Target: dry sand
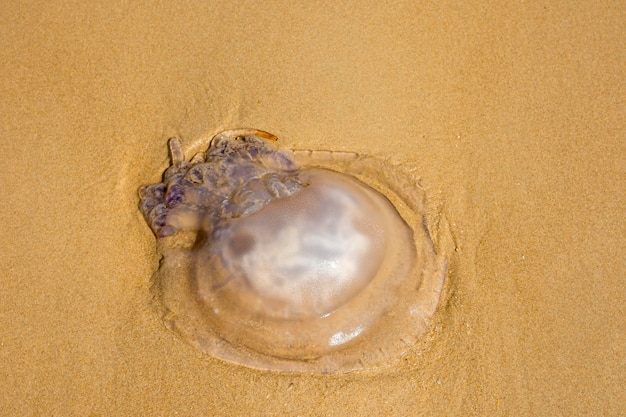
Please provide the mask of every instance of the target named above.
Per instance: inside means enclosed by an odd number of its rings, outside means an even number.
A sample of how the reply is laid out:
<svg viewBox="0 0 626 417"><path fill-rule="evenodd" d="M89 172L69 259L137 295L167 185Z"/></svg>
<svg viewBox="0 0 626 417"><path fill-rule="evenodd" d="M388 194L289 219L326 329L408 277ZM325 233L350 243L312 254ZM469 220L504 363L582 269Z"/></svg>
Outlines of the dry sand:
<svg viewBox="0 0 626 417"><path fill-rule="evenodd" d="M65 416L196 415L381 415L420 416L511 415L616 416L626 414L626 310L626 101L626 8L623 2L413 2L370 5L358 1L293 7L290 2L134 2L3 2L1 13L0 183L3 196L0 269L0 414ZM359 151L393 159L415 166L428 195L430 221L448 221L455 246L444 297L428 340L388 371L334 376L279 374L248 369L203 356L166 329L150 304L149 280L158 263L154 238L137 209L139 184L157 181L167 162L165 139L176 134L192 148L203 135L245 125L276 133L287 147Z"/></svg>

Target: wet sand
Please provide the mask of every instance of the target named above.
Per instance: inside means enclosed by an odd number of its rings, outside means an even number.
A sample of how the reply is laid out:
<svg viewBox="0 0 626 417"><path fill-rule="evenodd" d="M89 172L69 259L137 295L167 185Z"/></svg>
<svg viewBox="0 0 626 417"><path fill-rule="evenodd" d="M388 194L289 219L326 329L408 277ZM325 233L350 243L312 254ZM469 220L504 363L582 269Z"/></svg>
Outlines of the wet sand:
<svg viewBox="0 0 626 417"><path fill-rule="evenodd" d="M605 2L582 5L524 2L478 6L451 3L362 6L361 2L295 7L286 2L241 5L189 2L125 3L98 6L64 2L2 6L0 153L4 156L0 172L4 203L0 206L2 253L0 260L0 415L437 415L619 415L625 413L626 287L626 200L625 41L626 7ZM286 147L354 151L378 155L416 167L428 197L428 218L434 231L448 223L453 248L444 296L428 338L403 358L402 363L384 371L334 375L286 374L258 371L222 362L199 353L166 329L151 304L150 278L158 264L155 239L137 209L139 185L157 181L167 164L166 138L179 135L191 151L201 148L207 135L232 127L256 127L276 134Z"/></svg>

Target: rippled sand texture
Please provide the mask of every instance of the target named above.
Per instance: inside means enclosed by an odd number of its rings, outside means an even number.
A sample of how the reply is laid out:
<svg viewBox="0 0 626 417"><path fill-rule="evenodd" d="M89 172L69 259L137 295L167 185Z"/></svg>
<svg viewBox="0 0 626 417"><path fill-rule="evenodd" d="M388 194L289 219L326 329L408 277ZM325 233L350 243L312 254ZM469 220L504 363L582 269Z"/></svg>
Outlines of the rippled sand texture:
<svg viewBox="0 0 626 417"><path fill-rule="evenodd" d="M478 415L624 415L624 399L626 235L624 218L626 163L624 4L619 2L503 2L490 4L471 2L331 2L321 5L280 1L256 2L66 2L2 2L0 30L0 155L1 220L0 295L0 415L412 415L453 416ZM150 280L160 263L157 245L138 208L137 187L158 181L168 163L167 138L180 137L189 157L207 148L204 135L239 126L252 126L278 135L281 147L355 152L407 166L424 189L426 218L435 251L450 254L446 282L430 331L389 368L331 375L264 371L228 363L200 352L162 325Z"/></svg>

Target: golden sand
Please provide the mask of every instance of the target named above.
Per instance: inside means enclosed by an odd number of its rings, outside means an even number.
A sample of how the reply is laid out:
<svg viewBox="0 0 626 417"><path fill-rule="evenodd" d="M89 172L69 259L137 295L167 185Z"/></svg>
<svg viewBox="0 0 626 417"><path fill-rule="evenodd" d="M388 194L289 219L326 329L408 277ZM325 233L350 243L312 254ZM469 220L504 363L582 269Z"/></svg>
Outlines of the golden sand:
<svg viewBox="0 0 626 417"><path fill-rule="evenodd" d="M626 7L614 2L591 2L585 6L571 2L441 3L406 2L371 5L356 1L304 7L278 1L233 5L229 2L102 3L61 1L2 5L0 64L2 69L0 111L2 255L0 259L0 415L321 415L465 416L470 415L619 415L625 413L626 287L626 153L624 24ZM449 224L454 247L445 293L429 337L396 366L386 371L333 376L263 372L228 364L199 353L166 329L151 303L150 278L158 264L154 237L138 211L137 187L157 180L167 164L166 138L176 135L199 150L206 135L233 127L256 127L276 134L287 147L356 151L404 162L418 171L427 194L429 222Z"/></svg>

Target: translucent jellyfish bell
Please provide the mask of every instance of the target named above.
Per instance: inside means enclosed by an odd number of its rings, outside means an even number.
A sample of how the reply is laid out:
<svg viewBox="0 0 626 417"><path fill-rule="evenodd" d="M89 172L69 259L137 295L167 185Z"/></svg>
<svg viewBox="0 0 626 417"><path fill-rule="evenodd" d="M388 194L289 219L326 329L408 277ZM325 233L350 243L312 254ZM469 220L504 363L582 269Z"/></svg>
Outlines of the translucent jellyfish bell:
<svg viewBox="0 0 626 417"><path fill-rule="evenodd" d="M274 135L251 129L236 129L215 135L208 150L186 163L179 140L170 140L172 166L164 173L164 182L140 188L141 210L158 239L158 247L163 259L154 281L166 325L200 350L219 358L251 367L288 371L344 372L390 365L427 331L429 319L435 311L445 274L445 262L435 251L424 221L421 190L408 173L372 158L350 153L277 150Z"/></svg>

